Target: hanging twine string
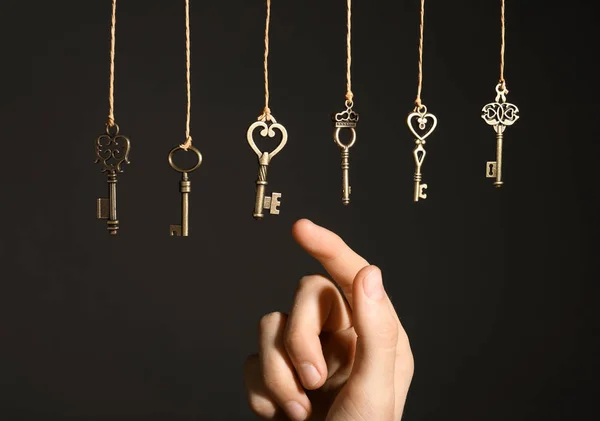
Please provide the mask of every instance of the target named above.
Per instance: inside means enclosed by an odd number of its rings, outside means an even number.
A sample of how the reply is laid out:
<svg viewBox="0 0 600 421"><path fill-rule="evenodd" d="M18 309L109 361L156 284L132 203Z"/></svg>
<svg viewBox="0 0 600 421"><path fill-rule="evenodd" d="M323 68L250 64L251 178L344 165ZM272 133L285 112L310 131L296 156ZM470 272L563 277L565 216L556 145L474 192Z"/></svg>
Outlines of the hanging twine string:
<svg viewBox="0 0 600 421"><path fill-rule="evenodd" d="M347 62L347 75L346 73L347 81L347 92L345 97L351 106L353 102L354 95L351 88L351 63L352 59L351 50L351 0L347 0Z"/></svg>
<svg viewBox="0 0 600 421"><path fill-rule="evenodd" d="M186 41L185 45L186 51L186 77L187 99L186 128L186 140L184 144L180 145L181 148L187 151L192 145L192 138L190 134L191 106L191 75L190 70L191 64L190 55L191 57L190 38L190 27L189 4L189 0L185 0L185 19L186 29L185 33Z"/></svg>
<svg viewBox="0 0 600 421"><path fill-rule="evenodd" d="M423 50L424 28L424 14L425 0L421 0L420 23L420 33L419 50L418 73L418 87L417 94L415 102L415 110L420 110L423 106L421 98L422 89L423 73Z"/></svg>
<svg viewBox="0 0 600 421"><path fill-rule="evenodd" d="M271 5L271 0L266 0L267 7L266 18L265 33L264 46L265 44L264 59L264 74L265 96L265 106L262 114L258 118L259 121L269 121L273 120L269 106L269 91L268 68L269 42L269 29L270 25Z"/></svg>
<svg viewBox="0 0 600 421"><path fill-rule="evenodd" d="M115 39L116 17L116 0L112 0L112 5L111 35L110 54L110 65L109 88L109 113L107 122L107 126L111 127L115 126L114 109L114 73L115 51Z"/></svg>
<svg viewBox="0 0 600 421"><path fill-rule="evenodd" d="M500 89L507 93L505 80L504 76L505 58L504 60L505 52L505 0L501 0L501 46L500 69L500 77L499 81L500 85Z"/></svg>

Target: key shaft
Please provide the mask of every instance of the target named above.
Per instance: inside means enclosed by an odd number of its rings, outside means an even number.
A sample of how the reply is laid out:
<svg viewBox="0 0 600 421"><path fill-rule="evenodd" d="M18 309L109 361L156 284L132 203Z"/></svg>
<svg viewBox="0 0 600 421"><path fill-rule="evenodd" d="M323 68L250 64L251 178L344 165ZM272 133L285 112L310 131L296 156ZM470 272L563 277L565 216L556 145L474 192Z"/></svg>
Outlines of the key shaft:
<svg viewBox="0 0 600 421"><path fill-rule="evenodd" d="M421 199L426 199L428 195L424 192L427 188L427 184L422 183L422 176L421 169L426 155L426 151L423 146L423 141L417 138L417 145L413 151L413 155L415 162L414 185L414 196L413 198L414 202L418 202Z"/></svg>
<svg viewBox="0 0 600 421"><path fill-rule="evenodd" d="M258 178L256 182L256 191L255 206L254 210L253 217L258 220L262 219L264 216L265 192L268 182L266 181L268 168L268 164L266 165L261 164L259 167Z"/></svg>
<svg viewBox="0 0 600 421"><path fill-rule="evenodd" d="M191 191L191 181L189 178L188 173L182 171L182 179L179 184L180 184L181 202L181 225L170 225L170 236L183 236L187 237L189 234L189 195Z"/></svg>
<svg viewBox="0 0 600 421"><path fill-rule="evenodd" d="M181 236L188 236L189 232L189 195L191 191L191 180L189 180L188 173L183 173L181 182L180 180L181 204L181 219L182 223Z"/></svg>
<svg viewBox="0 0 600 421"><path fill-rule="evenodd" d="M496 137L497 141L496 150L496 166L495 170L496 174L496 180L494 184L498 189L503 185L502 176L502 163L503 141L503 133L506 126L497 126L497 132Z"/></svg>
<svg viewBox="0 0 600 421"><path fill-rule="evenodd" d="M107 179L109 194L109 198L99 198L97 201L97 219L107 219L107 229L111 235L116 235L119 228L119 222L117 218L117 174L114 170L107 173Z"/></svg>
<svg viewBox="0 0 600 421"><path fill-rule="evenodd" d="M350 166L349 159L350 150L347 146L341 149L341 158L342 180L342 201L344 205L348 205L350 202L351 188L349 180L349 170Z"/></svg>

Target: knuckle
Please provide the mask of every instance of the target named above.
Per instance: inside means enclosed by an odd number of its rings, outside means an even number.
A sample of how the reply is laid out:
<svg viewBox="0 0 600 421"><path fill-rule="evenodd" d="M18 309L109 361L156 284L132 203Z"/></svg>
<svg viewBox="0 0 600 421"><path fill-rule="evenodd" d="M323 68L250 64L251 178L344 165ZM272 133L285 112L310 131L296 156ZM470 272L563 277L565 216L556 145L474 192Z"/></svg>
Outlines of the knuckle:
<svg viewBox="0 0 600 421"><path fill-rule="evenodd" d="M300 346L306 342L304 335L295 328L292 328L285 333L284 338L284 345L288 351L288 352L292 352Z"/></svg>
<svg viewBox="0 0 600 421"><path fill-rule="evenodd" d="M284 373L280 370L275 369L272 368L261 371L262 380L265 387L270 393L276 396L280 394L290 386L284 379Z"/></svg>
<svg viewBox="0 0 600 421"><path fill-rule="evenodd" d="M321 284L323 277L320 275L314 274L310 274L312 275L306 275L301 278L298 283L298 289L302 289L314 287L316 285Z"/></svg>
<svg viewBox="0 0 600 421"><path fill-rule="evenodd" d="M263 332L272 328L279 325L284 320L285 316L282 312L272 312L262 316L259 322L259 332Z"/></svg>

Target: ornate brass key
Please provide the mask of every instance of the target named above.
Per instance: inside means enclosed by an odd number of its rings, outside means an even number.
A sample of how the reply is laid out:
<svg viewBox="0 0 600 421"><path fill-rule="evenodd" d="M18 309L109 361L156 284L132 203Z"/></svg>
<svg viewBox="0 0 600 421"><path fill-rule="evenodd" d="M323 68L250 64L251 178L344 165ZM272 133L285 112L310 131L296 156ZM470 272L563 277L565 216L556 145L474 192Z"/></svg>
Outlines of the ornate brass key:
<svg viewBox="0 0 600 421"><path fill-rule="evenodd" d="M282 194L273 192L271 196L265 196L265 192L267 184L267 173L270 162L275 155L281 151L287 142L287 132L284 126L276 122L275 118L271 115L269 124L265 121L257 121L250 126L247 132L247 139L250 146L257 155L259 160L259 165L258 178L256 182L256 195L253 216L255 219L260 220L264 217L264 210L268 209L271 214L279 214L279 209ZM282 134L282 138L278 146L271 152L263 152L259 150L253 138L254 130L261 127L260 135L263 137L275 137L275 129L279 130Z"/></svg>
<svg viewBox="0 0 600 421"><path fill-rule="evenodd" d="M494 183L495 187L499 188L503 185L502 176L502 164L503 142L504 132L507 126L513 125L519 117L519 109L513 104L506 102L506 94L509 92L501 82L496 87L497 94L494 103L490 103L485 105L482 110L482 117L486 123L492 126L495 130L497 143L496 148L496 161L488 161L486 164L486 177L496 179Z"/></svg>
<svg viewBox="0 0 600 421"><path fill-rule="evenodd" d="M342 201L344 205L348 205L350 202L351 188L349 181L349 170L350 166L349 161L350 149L355 143L357 138L356 131L356 127L359 117L357 113L352 110L353 103L347 99L345 103L347 110L336 114L332 118L334 123L335 129L333 138L336 144L340 147L341 151L342 186ZM348 129L351 133L350 141L346 144L341 141L340 136L341 129Z"/></svg>
<svg viewBox="0 0 600 421"><path fill-rule="evenodd" d="M407 122L408 127L415 137L415 142L417 146L413 149L413 154L416 166L414 177L414 202L418 202L421 199L426 199L428 195L424 192L427 188L427 184L421 183L422 179L421 169L426 155L426 151L424 147L426 143L426 138L430 136L437 126L437 118L432 114L427 112L427 108L424 104L419 107L415 107L414 111L408 115ZM415 120L418 124L416 128L414 124ZM427 125L431 119L431 126Z"/></svg>
<svg viewBox="0 0 600 421"><path fill-rule="evenodd" d="M95 163L101 162L103 166L102 172L107 173L107 180L109 187L109 198L97 198L97 219L107 219L107 229L111 235L116 235L119 228L119 222L117 218L117 192L116 188L117 180L117 174L123 172L121 165L130 163L128 158L130 149L130 142L128 138L119 134L119 126L115 124L112 126L106 125L106 133L98 137L95 142L95 146L96 158Z"/></svg>
<svg viewBox="0 0 600 421"><path fill-rule="evenodd" d="M202 156L198 149L192 146L190 146L187 150L195 153L198 159L196 165L189 169L182 169L175 164L173 158L174 154L179 150L184 150L181 146L177 146L170 151L168 158L170 166L176 171L182 173L182 180L180 181L181 205L181 225L170 225L170 236L183 236L187 237L189 234L189 195L191 191L191 181L189 178L188 174L196 170L202 164Z"/></svg>

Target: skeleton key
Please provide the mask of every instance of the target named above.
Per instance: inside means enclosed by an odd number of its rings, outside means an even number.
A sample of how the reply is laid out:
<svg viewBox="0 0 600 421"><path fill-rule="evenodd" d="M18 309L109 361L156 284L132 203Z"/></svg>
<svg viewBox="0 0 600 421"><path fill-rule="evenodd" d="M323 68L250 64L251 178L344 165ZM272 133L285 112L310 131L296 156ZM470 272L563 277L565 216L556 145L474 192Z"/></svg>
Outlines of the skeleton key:
<svg viewBox="0 0 600 421"><path fill-rule="evenodd" d="M424 105L419 105L407 118L407 125L415 137L416 146L413 152L416 168L414 176L414 194L413 199L415 203L422 199L426 199L428 195L424 192L428 187L426 183L421 183L422 179L421 169L426 155L426 151L424 147L426 143L426 139L435 129L437 125L437 118L432 114L427 112L427 107ZM428 130L427 126L430 119L432 123ZM418 130L414 125L415 120L418 124Z"/></svg>
<svg viewBox="0 0 600 421"><path fill-rule="evenodd" d="M258 178L256 182L256 194L253 215L254 219L261 220L264 216L264 210L268 209L271 214L278 215L280 212L279 207L281 203L282 194L273 192L271 196L265 196L265 192L267 184L267 177L268 167L272 158L281 151L287 142L287 132L284 126L276 122L274 117L270 114L271 123L269 124L265 121L260 120L254 123L248 128L247 135L247 140L251 148L257 155L259 159L259 165ZM259 150L254 140L253 136L255 129L261 127L260 135L263 137L274 137L276 128L282 133L282 138L278 146L271 152L263 152Z"/></svg>
<svg viewBox="0 0 600 421"><path fill-rule="evenodd" d="M353 105L352 101L347 100L345 104L347 109L345 111L335 114L333 118L335 129L333 138L335 143L340 147L341 151L342 186L342 201L344 205L348 205L350 202L351 188L349 181L349 161L350 149L355 143L357 138L356 131L356 127L359 117L357 113L352 110ZM351 133L351 139L347 144L343 143L340 138L340 133L342 129L348 129Z"/></svg>
<svg viewBox="0 0 600 421"><path fill-rule="evenodd" d="M197 156L197 162L191 169L182 169L174 163L173 156L179 150L186 150L179 145L170 151L168 158L170 166L176 171L182 173L182 180L180 181L181 205L181 225L170 225L170 236L182 236L187 237L189 234L189 195L191 191L191 181L189 178L188 174L196 170L202 164L202 156L198 149L191 145L187 150L194 152Z"/></svg>
<svg viewBox="0 0 600 421"><path fill-rule="evenodd" d="M517 107L510 103L506 102L506 94L509 92L501 82L496 87L497 96L494 103L490 103L484 106L482 110L482 117L486 123L492 126L496 133L496 161L488 161L486 164L486 177L495 179L494 185L499 188L503 185L502 176L502 162L503 142L504 132L507 126L514 124L519 117L519 111Z"/></svg>
<svg viewBox="0 0 600 421"><path fill-rule="evenodd" d="M117 218L117 195L116 190L117 178L117 174L123 172L121 165L130 163L128 158L130 149L130 142L128 138L119 134L119 126L116 123L112 126L106 125L106 133L98 137L95 142L95 146L96 158L95 163L101 162L103 166L102 172L107 173L107 180L109 188L109 198L97 198L97 219L107 219L107 229L111 235L116 235L119 228L119 222Z"/></svg>

